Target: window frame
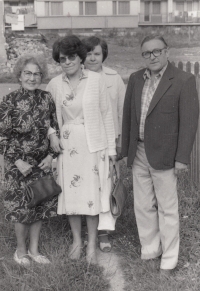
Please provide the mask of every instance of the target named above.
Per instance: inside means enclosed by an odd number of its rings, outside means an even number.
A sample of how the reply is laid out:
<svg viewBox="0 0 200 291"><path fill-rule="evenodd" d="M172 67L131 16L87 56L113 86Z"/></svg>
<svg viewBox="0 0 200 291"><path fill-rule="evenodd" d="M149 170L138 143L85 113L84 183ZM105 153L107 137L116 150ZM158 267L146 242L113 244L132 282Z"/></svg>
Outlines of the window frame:
<svg viewBox="0 0 200 291"><path fill-rule="evenodd" d="M161 13L161 2L159 1L152 1L152 14L156 15L160 15ZM155 11L158 9L160 11Z"/></svg>
<svg viewBox="0 0 200 291"><path fill-rule="evenodd" d="M84 6L84 13L85 11L84 15L87 16L97 16L97 2L95 1L84 1L85 5L84 4L85 8ZM96 6L94 7L95 11L94 13L88 13L89 10L88 9L89 4L91 4L91 3ZM92 8L93 10L93 7Z"/></svg>
<svg viewBox="0 0 200 291"><path fill-rule="evenodd" d="M45 16L62 16L64 15L63 2L64 1L45 1ZM61 8L62 14L52 14L52 3L60 4L62 6ZM46 7L48 3L48 14L46 14L47 9Z"/></svg>
<svg viewBox="0 0 200 291"><path fill-rule="evenodd" d="M130 1L118 1L118 15L130 15ZM122 8L124 9L125 8L126 9L128 7L128 12L126 13L127 12L123 13L124 12L121 13L120 9L123 7L121 5L125 3L129 5L126 7Z"/></svg>

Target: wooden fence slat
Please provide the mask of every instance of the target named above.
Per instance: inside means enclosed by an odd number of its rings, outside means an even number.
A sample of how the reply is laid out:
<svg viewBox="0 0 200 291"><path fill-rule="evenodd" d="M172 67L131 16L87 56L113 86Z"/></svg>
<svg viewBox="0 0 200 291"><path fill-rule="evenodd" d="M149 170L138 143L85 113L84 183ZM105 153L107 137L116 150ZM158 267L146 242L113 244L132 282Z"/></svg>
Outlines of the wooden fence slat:
<svg viewBox="0 0 200 291"><path fill-rule="evenodd" d="M197 132L192 151L191 155L190 174L191 178L195 184L199 187L200 187L200 119L199 119ZM199 62L185 62L180 61L176 62L173 62L173 66L174 65L180 69L193 74L196 76L196 85L198 94L199 102L200 104L200 66Z"/></svg>

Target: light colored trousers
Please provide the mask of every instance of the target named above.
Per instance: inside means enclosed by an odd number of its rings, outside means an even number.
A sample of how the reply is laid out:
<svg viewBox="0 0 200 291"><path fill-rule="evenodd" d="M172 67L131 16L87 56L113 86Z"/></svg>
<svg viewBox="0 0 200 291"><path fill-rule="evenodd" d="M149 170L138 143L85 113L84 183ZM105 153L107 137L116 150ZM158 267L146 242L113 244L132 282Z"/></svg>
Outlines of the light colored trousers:
<svg viewBox="0 0 200 291"><path fill-rule="evenodd" d="M152 259L162 255L160 269L172 269L176 267L178 261L179 245L179 219L178 208L177 185L177 178L174 172L174 168L169 170L156 170L151 167L147 159L143 142L139 142L135 159L133 165L133 179L134 201L134 206L136 219L141 245L141 259Z"/></svg>

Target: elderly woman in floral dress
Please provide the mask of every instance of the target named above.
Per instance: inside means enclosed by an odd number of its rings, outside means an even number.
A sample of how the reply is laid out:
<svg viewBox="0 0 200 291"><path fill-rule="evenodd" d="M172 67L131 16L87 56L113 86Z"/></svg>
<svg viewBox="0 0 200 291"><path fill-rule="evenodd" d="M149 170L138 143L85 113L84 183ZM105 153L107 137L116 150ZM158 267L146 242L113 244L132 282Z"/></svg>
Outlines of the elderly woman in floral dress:
<svg viewBox="0 0 200 291"><path fill-rule="evenodd" d="M20 83L20 88L4 97L0 107L0 153L4 155L5 165L5 174L6 186L4 203L5 209L5 218L15 224L15 231L17 239L17 248L13 259L19 264L25 266L30 266L30 259L38 263L45 264L49 264L50 262L47 257L43 256L39 253L38 246L39 236L43 220L56 215L57 205L57 197L36 207L29 209L27 207L27 198L25 192L25 186L35 180L46 175L53 175L51 168L52 159L58 155L50 148L47 133L50 126L58 133L58 125L56 115L56 109L50 93L39 89L40 84L47 73L47 67L43 56L23 55L17 62L15 66L14 71L16 77ZM28 250L27 252L26 241L28 230L30 239Z"/></svg>

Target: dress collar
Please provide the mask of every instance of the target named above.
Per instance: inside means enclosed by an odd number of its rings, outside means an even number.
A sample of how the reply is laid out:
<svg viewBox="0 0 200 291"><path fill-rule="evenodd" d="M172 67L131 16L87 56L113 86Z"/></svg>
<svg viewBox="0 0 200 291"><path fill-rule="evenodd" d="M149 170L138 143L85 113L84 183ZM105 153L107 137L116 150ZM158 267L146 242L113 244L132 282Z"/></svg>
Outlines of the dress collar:
<svg viewBox="0 0 200 291"><path fill-rule="evenodd" d="M88 77L88 71L83 68L85 67L81 66L81 74L79 78L80 82L83 78L84 79ZM68 83L70 82L68 77L67 77L66 73L63 72L62 75L63 82L64 81Z"/></svg>
<svg viewBox="0 0 200 291"><path fill-rule="evenodd" d="M36 89L32 91L28 90L21 86L20 87L20 92L23 94L28 94L30 96L35 96L37 92L38 89Z"/></svg>

